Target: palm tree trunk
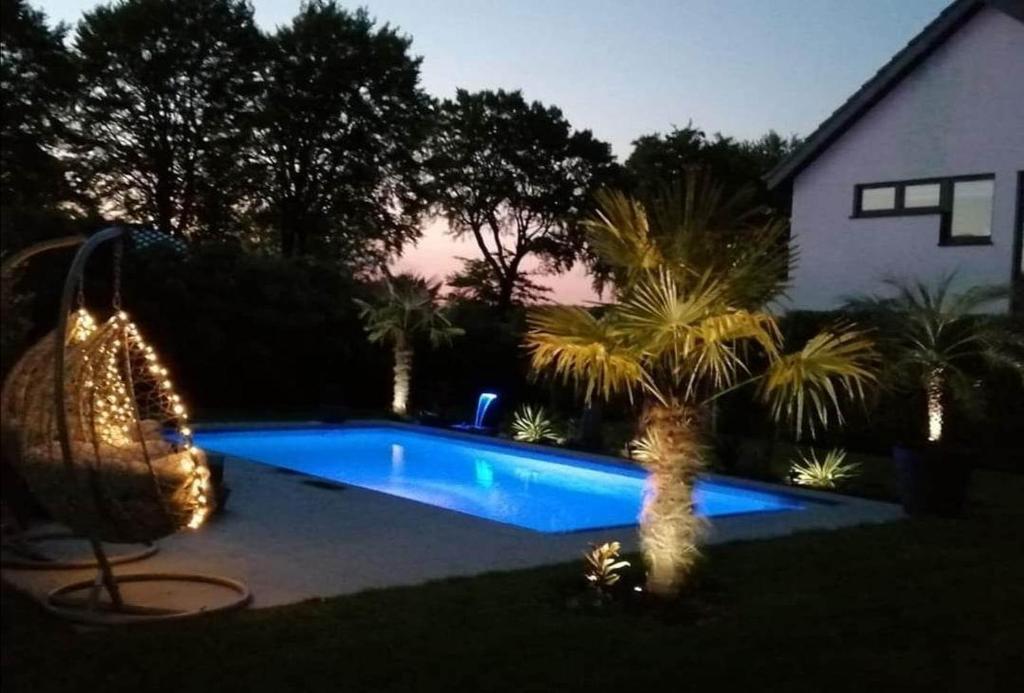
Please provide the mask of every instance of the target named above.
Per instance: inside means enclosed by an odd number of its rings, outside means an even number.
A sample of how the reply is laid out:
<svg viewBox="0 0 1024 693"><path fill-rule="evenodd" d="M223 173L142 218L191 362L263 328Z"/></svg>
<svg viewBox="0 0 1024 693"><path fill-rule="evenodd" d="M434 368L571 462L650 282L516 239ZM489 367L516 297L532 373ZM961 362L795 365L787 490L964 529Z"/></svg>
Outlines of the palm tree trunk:
<svg viewBox="0 0 1024 693"><path fill-rule="evenodd" d="M407 412L411 375L413 353L412 349L404 339L398 339L394 347L394 377L392 410L396 415L405 416Z"/></svg>
<svg viewBox="0 0 1024 693"><path fill-rule="evenodd" d="M926 385L926 398L928 430L928 442L937 442L941 440L943 431L944 408L942 399L944 386L943 372L941 368L935 368L928 375Z"/></svg>
<svg viewBox="0 0 1024 693"><path fill-rule="evenodd" d="M703 465L700 442L701 436L698 412L678 403L667 405L656 404L648 407L643 418L644 433L641 453L638 457L649 474L640 521L640 539L647 567L647 590L660 596L674 596L685 582L699 554L697 544L705 524L695 513L693 492L697 476Z"/></svg>

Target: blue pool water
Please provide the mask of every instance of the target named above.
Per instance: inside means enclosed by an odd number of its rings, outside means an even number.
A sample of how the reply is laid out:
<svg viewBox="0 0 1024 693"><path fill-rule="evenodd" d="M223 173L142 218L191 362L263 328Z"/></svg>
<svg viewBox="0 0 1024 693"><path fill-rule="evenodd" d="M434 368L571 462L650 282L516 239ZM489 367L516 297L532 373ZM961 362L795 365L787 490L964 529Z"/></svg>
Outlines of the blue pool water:
<svg viewBox="0 0 1024 693"><path fill-rule="evenodd" d="M641 507L645 476L641 470L595 463L556 452L549 453L482 440L473 440L392 427L362 427L196 432L195 443L203 448L488 519L543 532L561 532L635 524ZM727 484L701 480L696 488L697 511L706 516L713 516L801 509L802 505L791 497Z"/></svg>

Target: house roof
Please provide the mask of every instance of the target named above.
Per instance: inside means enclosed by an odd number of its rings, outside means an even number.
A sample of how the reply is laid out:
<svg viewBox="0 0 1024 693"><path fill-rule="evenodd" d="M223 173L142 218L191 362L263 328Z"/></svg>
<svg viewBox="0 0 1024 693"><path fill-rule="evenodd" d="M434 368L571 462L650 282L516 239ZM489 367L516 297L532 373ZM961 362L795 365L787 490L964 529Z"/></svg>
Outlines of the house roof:
<svg viewBox="0 0 1024 693"><path fill-rule="evenodd" d="M1024 23L1024 0L955 0L880 69L821 124L794 153L781 162L763 177L770 190L790 180L807 166L912 71L986 5L996 8Z"/></svg>

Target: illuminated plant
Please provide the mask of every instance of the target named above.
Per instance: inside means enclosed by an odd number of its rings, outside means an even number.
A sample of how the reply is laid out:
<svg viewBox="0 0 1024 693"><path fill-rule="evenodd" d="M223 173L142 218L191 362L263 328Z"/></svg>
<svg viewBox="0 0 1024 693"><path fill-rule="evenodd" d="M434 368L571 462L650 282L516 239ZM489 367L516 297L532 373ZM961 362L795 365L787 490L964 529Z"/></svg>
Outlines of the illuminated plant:
<svg viewBox="0 0 1024 693"><path fill-rule="evenodd" d="M799 460L795 460L791 463L790 472L790 477L795 484L822 489L834 489L847 480L856 476L859 467L856 463L846 462L846 451L836 448L827 452L823 459L818 459L816 450L811 449L809 453L801 454Z"/></svg>
<svg viewBox="0 0 1024 693"><path fill-rule="evenodd" d="M621 546L618 540L597 545L591 544L590 550L584 553L585 563L585 576L588 583L599 595L606 596L609 590L619 582L621 575L617 572L631 564L627 561L619 559Z"/></svg>
<svg viewBox="0 0 1024 693"><path fill-rule="evenodd" d="M895 296L874 296L853 299L847 302L847 309L862 314L877 327L880 335L879 345L885 357L884 381L898 391L918 392L922 398L921 427L928 442L938 443L942 440L947 412L951 406L959 406L964 413L975 412L980 404L978 377L984 371L1008 371L1024 383L1024 336L1002 328L992 318L981 313L996 302L1009 299L1009 288L994 286L975 286L958 293L951 291L956 275L948 275L935 284L894 280L887 281Z"/></svg>
<svg viewBox="0 0 1024 693"><path fill-rule="evenodd" d="M394 377L392 411L401 417L407 415L413 357L413 341L418 336L426 336L433 346L449 343L454 337L464 334L463 329L453 326L440 305L439 293L441 284L428 282L421 278L410 275L400 275L382 281L376 289L376 296L370 301L357 300L370 342L391 344L394 354Z"/></svg>
<svg viewBox="0 0 1024 693"><path fill-rule="evenodd" d="M535 443L540 443L547 441L559 442L562 438L558 434L554 424L543 407L534 408L529 405L524 405L515 412L511 425L514 440Z"/></svg>
<svg viewBox="0 0 1024 693"><path fill-rule="evenodd" d="M726 393L749 385L776 420L790 422L799 434L842 420L841 405L863 396L864 385L872 381L873 343L852 326L837 325L823 331L794 352L788 353L775 317L764 307L781 294L792 259L784 222L767 219L749 206L750 191L726 197L723 188L699 172L689 173L681 189L647 206L616 192L599 195L600 212L587 223L590 244L613 285L616 300L599 315L572 305L540 307L530 311L527 341L534 369L578 385L587 401L621 395L644 402L635 457L650 473L641 518L641 543L648 570L647 587L653 594L672 595L683 585L694 563L701 524L694 514L693 483L705 460L705 429L711 402Z"/></svg>

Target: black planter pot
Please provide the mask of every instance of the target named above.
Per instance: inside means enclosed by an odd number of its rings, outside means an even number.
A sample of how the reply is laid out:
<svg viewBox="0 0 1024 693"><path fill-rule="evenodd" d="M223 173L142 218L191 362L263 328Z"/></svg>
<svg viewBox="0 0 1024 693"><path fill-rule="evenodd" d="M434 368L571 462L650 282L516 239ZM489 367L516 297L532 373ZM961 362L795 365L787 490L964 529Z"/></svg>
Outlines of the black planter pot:
<svg viewBox="0 0 1024 693"><path fill-rule="evenodd" d="M932 445L913 447L898 445L892 451L902 502L905 510L911 515L934 515L950 517L962 514L972 474L972 457L967 453Z"/></svg>

